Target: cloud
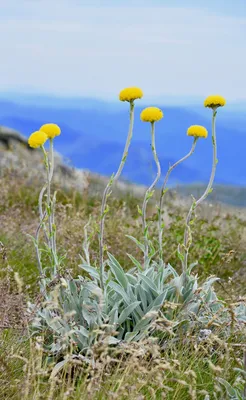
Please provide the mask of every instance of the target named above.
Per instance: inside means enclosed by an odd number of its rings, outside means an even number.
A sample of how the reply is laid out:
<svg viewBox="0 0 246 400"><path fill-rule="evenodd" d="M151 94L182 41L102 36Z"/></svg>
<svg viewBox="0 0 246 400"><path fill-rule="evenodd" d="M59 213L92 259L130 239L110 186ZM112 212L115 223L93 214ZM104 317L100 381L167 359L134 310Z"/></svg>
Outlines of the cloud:
<svg viewBox="0 0 246 400"><path fill-rule="evenodd" d="M0 43L1 59L5 61L0 63L0 90L24 88L45 92L86 95L113 98L123 86L140 85L150 98L163 95L186 96L203 96L209 93L219 92L232 99L246 98L245 89L242 83L245 78L246 61L245 48L246 18L214 15L206 11L192 8L144 7L86 7L74 0L32 1L8 0L2 11L0 22L0 35L6 39Z"/></svg>

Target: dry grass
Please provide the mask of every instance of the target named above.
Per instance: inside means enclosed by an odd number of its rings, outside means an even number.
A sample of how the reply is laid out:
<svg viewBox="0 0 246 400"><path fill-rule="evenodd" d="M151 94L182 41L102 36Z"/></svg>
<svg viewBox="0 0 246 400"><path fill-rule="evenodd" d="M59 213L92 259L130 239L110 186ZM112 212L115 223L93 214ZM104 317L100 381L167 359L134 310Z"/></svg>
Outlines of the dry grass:
<svg viewBox="0 0 246 400"><path fill-rule="evenodd" d="M33 245L27 234L34 235L38 222L37 201L40 185L18 174L4 173L0 179L1 192L0 205L0 239L2 243L0 253L0 398L17 400L66 399L74 400L83 399L171 399L175 400L198 399L204 400L206 393L210 393L212 399L226 399L225 392L216 377L226 378L234 386L238 375L233 368L242 368L243 348L242 332L236 333L225 342L219 339L220 331L206 342L199 343L193 332L189 333L189 344L185 343L182 337L160 346L150 341L117 349L111 349L99 347L96 351L96 367L80 365L80 360L70 360L62 374L58 374L57 379L47 380L54 365L44 363L45 353L40 343L29 339L25 313L25 303L30 297L35 298L37 294L37 269ZM199 261L197 268L201 277L216 274L223 279L218 289L223 298L234 298L245 294L245 220L246 212L227 207L206 204L199 212L196 222L193 226L193 243L191 251L191 261ZM98 227L102 182L95 177L88 180L86 189L81 194L74 189L62 188L57 183L58 201L56 216L58 231L58 244L60 252L66 251L65 268L77 273L84 234L82 229L91 215L90 227L92 264L98 264ZM141 199L136 196L136 192L128 194L122 188L109 200L110 210L106 220L106 232L105 241L111 253L115 255L125 269L132 267L126 254L129 253L138 258L140 255L134 244L124 235L129 234L141 239L141 221L137 211L137 204L141 204ZM177 266L176 248L182 238L184 227L184 219L190 200L181 200L172 193L167 195L165 215L166 226L165 237L166 260ZM149 220L151 224L151 236L156 235L156 212L153 202L149 209ZM22 281L21 289L18 274Z"/></svg>
<svg viewBox="0 0 246 400"><path fill-rule="evenodd" d="M4 372L0 378L0 394L2 399L22 399L26 400L57 399L63 400L96 399L145 399L194 400L205 399L205 394L210 394L212 399L227 399L224 388L217 382L219 377L227 380L236 386L240 383L237 379L238 374L235 368L242 368L242 348L235 341L240 338L234 337L225 342L215 335L201 342L196 335L189 334L189 344L182 335L159 347L153 338L140 343L128 344L114 348L110 348L97 344L93 351L93 365L88 364L78 356L74 359L68 355L65 367L53 377L49 379L54 367L52 361L48 363L44 361L45 354L42 346L42 337L25 343L17 336L13 337L8 331L0 340L12 343L12 348L0 352L0 366ZM8 375L11 372L13 375L11 380ZM9 379L9 386L4 382ZM4 368L4 363L2 359L7 360Z"/></svg>

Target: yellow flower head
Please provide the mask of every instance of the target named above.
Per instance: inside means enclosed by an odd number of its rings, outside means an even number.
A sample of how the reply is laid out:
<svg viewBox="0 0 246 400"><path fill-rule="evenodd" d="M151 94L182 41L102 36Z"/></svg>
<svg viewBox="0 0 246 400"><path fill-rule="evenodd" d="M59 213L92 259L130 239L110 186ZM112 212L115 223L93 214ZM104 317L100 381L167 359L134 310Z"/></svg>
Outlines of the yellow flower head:
<svg viewBox="0 0 246 400"><path fill-rule="evenodd" d="M187 133L188 136L201 137L207 138L208 134L208 132L206 128L202 126L198 125L193 125L188 128Z"/></svg>
<svg viewBox="0 0 246 400"><path fill-rule="evenodd" d="M32 133L29 138L28 140L29 146L33 148L37 148L43 145L45 145L44 144L48 138L46 134L44 132L40 131L35 131L37 132Z"/></svg>
<svg viewBox="0 0 246 400"><path fill-rule="evenodd" d="M55 137L60 135L61 131L60 127L58 125L51 123L47 123L49 124L45 124L40 127L40 131L44 132L47 136L49 139L53 139Z"/></svg>
<svg viewBox="0 0 246 400"><path fill-rule="evenodd" d="M141 113L140 117L142 121L147 122L155 122L160 120L163 118L163 114L162 110L156 107L146 107Z"/></svg>
<svg viewBox="0 0 246 400"><path fill-rule="evenodd" d="M226 103L226 99L219 95L212 95L210 96L209 96L205 99L204 104L205 107L214 108L221 107L225 105Z"/></svg>
<svg viewBox="0 0 246 400"><path fill-rule="evenodd" d="M122 101L129 101L127 102L133 101L137 99L141 99L143 97L143 93L141 89L136 87L131 87L121 90L121 91L119 95L119 100Z"/></svg>

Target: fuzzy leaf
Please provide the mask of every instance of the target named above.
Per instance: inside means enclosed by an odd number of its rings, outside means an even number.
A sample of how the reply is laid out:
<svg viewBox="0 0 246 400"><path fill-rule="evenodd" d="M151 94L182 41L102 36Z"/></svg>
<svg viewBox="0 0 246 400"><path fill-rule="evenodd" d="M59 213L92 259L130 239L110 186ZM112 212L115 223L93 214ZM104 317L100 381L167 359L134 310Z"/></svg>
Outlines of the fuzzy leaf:
<svg viewBox="0 0 246 400"><path fill-rule="evenodd" d="M207 279L202 286L203 289L208 290L215 282L220 280L220 278L216 277L211 277Z"/></svg>
<svg viewBox="0 0 246 400"><path fill-rule="evenodd" d="M141 271L143 271L143 268L141 264L137 259L136 261L136 258L132 256L133 255L127 253L127 255L131 260L136 267Z"/></svg>
<svg viewBox="0 0 246 400"><path fill-rule="evenodd" d="M158 290L154 283L146 276L140 273L141 274L139 274L142 280L147 288L152 290L157 297L159 295Z"/></svg>
<svg viewBox="0 0 246 400"><path fill-rule="evenodd" d="M138 241L137 239L132 236L128 235L125 236L132 240L143 253L144 253L145 249L143 244Z"/></svg>
<svg viewBox="0 0 246 400"><path fill-rule="evenodd" d="M135 332L130 332L126 333L125 337L125 341L127 342L131 342L136 336L138 334L138 330L137 332L133 331Z"/></svg>
<svg viewBox="0 0 246 400"><path fill-rule="evenodd" d="M135 309L140 303L138 300L137 302L135 302L131 304L124 309L120 315L118 319L118 324L121 325Z"/></svg>
<svg viewBox="0 0 246 400"><path fill-rule="evenodd" d="M108 337L105 339L105 340L108 345L114 345L119 343L120 341L120 340L112 336Z"/></svg>
<svg viewBox="0 0 246 400"><path fill-rule="evenodd" d="M131 303L130 302L130 299L126 292L125 291L120 285L113 281L110 281L108 284L109 287L113 289L114 289L114 291L118 293L127 304Z"/></svg>
<svg viewBox="0 0 246 400"><path fill-rule="evenodd" d="M93 267L89 265L85 264L80 264L79 267L85 271L93 278L97 279L99 281L100 279L99 274L96 268Z"/></svg>
<svg viewBox="0 0 246 400"><path fill-rule="evenodd" d="M118 261L114 258L114 256L109 253L108 252L109 259L108 263L111 270L115 277L119 283L123 288L127 288L128 285L128 281L125 275L125 273Z"/></svg>
<svg viewBox="0 0 246 400"><path fill-rule="evenodd" d="M133 285L136 285L138 281L137 280L137 279L134 275L127 273L125 275L127 278L129 283Z"/></svg>
<svg viewBox="0 0 246 400"><path fill-rule="evenodd" d="M167 295L167 291L166 291L162 293L161 293L153 302L147 309L148 312L152 310L157 310L162 306L165 299Z"/></svg>
<svg viewBox="0 0 246 400"><path fill-rule="evenodd" d="M147 308L147 299L145 290L144 290L140 284L137 284L136 287L136 291L138 294L139 295L138 298L140 298L141 302L141 303L143 310L146 310Z"/></svg>
<svg viewBox="0 0 246 400"><path fill-rule="evenodd" d="M226 389L227 393L230 397L231 398L236 400L238 399L237 395L237 391L228 383L230 382L228 382L222 378L220 378L218 377L217 379L221 385L222 384Z"/></svg>
<svg viewBox="0 0 246 400"><path fill-rule="evenodd" d="M49 379L51 380L61 371L64 366L68 361L67 360L63 360L61 361L55 365L55 366L52 371Z"/></svg>

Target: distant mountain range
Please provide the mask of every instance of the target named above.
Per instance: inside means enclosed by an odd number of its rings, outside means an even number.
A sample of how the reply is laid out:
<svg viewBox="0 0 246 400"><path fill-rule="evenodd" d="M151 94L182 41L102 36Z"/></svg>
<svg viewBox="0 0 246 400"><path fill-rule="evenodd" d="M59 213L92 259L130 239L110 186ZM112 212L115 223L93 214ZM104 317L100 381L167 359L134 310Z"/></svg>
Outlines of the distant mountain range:
<svg viewBox="0 0 246 400"><path fill-rule="evenodd" d="M127 103L110 103L95 99L65 99L52 97L24 96L10 98L0 95L0 125L4 125L18 130L26 136L46 122L55 122L61 126L62 134L56 140L56 148L72 165L105 175L110 175L116 171L122 152L128 129L129 118L128 113L129 107ZM165 118L156 125L156 133L157 149L164 175L169 164L174 162L188 152L193 139L186 136L186 129L193 124L204 125L209 131L209 139L199 139L194 155L176 169L171 176L170 184L183 183L206 182L210 174L212 158L211 129L211 111L198 104L187 106L163 106L159 103L155 104L163 109ZM243 106L239 107L229 105L218 111L217 121L218 155L219 160L216 178L217 183L223 184L246 185L246 164L245 160L246 138L246 113ZM136 106L134 130L134 135L127 162L124 169L123 178L136 183L149 184L153 178L155 171L150 145L150 125L140 121L140 113L145 104L140 100Z"/></svg>

